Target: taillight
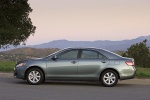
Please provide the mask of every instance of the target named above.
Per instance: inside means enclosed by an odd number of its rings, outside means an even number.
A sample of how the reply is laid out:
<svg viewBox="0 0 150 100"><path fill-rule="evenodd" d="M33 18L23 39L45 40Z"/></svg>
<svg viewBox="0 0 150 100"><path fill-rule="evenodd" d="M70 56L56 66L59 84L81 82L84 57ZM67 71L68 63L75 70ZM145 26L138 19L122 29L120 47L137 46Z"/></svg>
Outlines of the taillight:
<svg viewBox="0 0 150 100"><path fill-rule="evenodd" d="M132 61L126 61L125 63L129 66L134 66L134 62Z"/></svg>

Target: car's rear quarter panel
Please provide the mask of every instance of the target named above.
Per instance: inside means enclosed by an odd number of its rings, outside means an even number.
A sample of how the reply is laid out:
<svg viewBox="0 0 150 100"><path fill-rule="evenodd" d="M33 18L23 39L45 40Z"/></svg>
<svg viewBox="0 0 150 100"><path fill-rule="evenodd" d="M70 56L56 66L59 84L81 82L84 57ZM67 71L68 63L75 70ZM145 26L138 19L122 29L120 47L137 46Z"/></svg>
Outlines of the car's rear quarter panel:
<svg viewBox="0 0 150 100"><path fill-rule="evenodd" d="M122 81L122 79L126 79L133 78L135 74L135 72L136 70L134 66L129 66L124 62L127 60L117 60L113 59L115 60L110 60L110 62L108 66L107 67L107 68L111 68L116 70L119 74L119 76Z"/></svg>

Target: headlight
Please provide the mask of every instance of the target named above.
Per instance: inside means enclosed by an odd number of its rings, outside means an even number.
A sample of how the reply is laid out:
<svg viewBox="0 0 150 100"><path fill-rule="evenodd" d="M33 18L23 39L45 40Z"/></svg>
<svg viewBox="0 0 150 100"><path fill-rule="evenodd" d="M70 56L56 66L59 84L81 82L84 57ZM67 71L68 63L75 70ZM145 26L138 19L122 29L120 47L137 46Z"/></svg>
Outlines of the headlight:
<svg viewBox="0 0 150 100"><path fill-rule="evenodd" d="M17 65L15 66L17 67L22 67L26 65L26 63L21 63Z"/></svg>

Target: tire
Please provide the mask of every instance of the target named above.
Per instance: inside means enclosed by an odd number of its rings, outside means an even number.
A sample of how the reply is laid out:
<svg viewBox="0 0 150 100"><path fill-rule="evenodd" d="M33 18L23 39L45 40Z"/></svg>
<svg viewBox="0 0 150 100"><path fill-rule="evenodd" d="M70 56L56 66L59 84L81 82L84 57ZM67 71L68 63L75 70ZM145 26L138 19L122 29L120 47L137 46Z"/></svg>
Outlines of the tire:
<svg viewBox="0 0 150 100"><path fill-rule="evenodd" d="M27 82L32 85L37 85L43 82L44 80L44 75L42 71L40 69L36 68L33 68L29 69L26 75Z"/></svg>
<svg viewBox="0 0 150 100"><path fill-rule="evenodd" d="M116 72L112 70L108 70L104 71L101 75L100 80L103 85L107 87L112 87L116 85L118 81L118 76Z"/></svg>

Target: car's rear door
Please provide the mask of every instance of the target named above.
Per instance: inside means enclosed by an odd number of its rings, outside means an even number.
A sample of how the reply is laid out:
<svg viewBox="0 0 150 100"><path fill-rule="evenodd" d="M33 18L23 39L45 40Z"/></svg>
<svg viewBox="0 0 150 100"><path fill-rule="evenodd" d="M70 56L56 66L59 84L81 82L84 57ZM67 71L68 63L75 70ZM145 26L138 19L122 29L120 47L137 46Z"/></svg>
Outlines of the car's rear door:
<svg viewBox="0 0 150 100"><path fill-rule="evenodd" d="M78 67L78 76L80 80L98 80L100 71L101 71L101 69L107 66L109 62L109 60L104 56L98 52L94 50L81 49L80 53L80 57Z"/></svg>

